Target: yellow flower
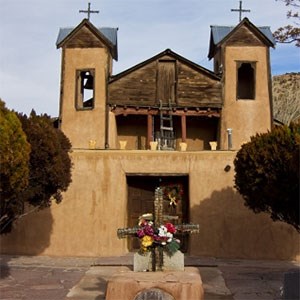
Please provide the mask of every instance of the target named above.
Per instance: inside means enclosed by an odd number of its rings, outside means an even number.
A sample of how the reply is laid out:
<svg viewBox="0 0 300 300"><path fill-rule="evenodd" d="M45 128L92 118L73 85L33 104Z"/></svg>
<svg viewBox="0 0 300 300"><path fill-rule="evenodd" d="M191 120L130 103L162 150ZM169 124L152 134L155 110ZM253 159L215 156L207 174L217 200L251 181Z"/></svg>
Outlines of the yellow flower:
<svg viewBox="0 0 300 300"><path fill-rule="evenodd" d="M147 250L145 249L153 244L153 237L146 235L141 239L141 243L143 250Z"/></svg>

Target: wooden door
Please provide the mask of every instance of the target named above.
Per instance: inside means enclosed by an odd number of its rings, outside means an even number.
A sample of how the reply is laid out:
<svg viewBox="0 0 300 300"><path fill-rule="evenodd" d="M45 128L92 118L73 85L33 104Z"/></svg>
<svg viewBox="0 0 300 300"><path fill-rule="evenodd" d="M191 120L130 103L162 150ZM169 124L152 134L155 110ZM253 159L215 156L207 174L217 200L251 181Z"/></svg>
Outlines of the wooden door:
<svg viewBox="0 0 300 300"><path fill-rule="evenodd" d="M156 187L161 186L166 192L164 195L164 214L174 216L178 216L178 219L172 222L176 224L188 223L188 213L189 209L188 196L188 176L127 176L128 194L128 227L134 227L138 225L138 219L142 214L149 213L153 213L154 209L154 192ZM180 190L181 198L176 206L171 206L169 197L167 193L171 192L173 187L178 187ZM136 251L140 247L138 239L130 237L128 240L128 249L131 251ZM186 252L187 250L188 241L186 236L179 237L182 243L181 251Z"/></svg>
<svg viewBox="0 0 300 300"><path fill-rule="evenodd" d="M164 61L159 61L158 64L157 86L157 97L158 101L161 100L164 105L168 104L170 102L171 104L175 104L176 100L176 62L171 60L166 60Z"/></svg>

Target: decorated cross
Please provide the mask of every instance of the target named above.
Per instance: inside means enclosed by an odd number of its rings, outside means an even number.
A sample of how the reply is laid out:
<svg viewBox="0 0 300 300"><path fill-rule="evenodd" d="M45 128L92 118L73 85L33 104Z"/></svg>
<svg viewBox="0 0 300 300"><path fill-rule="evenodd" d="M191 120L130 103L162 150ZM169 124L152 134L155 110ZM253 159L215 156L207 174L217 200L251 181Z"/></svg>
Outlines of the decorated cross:
<svg viewBox="0 0 300 300"><path fill-rule="evenodd" d="M239 9L231 9L232 12L239 12L239 22L241 22L242 17L242 13L245 12L250 12L250 10L248 9L243 9L242 6L242 1L239 1Z"/></svg>
<svg viewBox="0 0 300 300"><path fill-rule="evenodd" d="M154 203L154 214L145 214L140 217L139 226L131 228L119 228L117 231L118 238L124 238L130 236L135 236L140 238L141 244L140 252L142 253L151 251L152 265L152 271L162 270L163 262L163 252L165 251L171 257L180 247L179 242L172 234L199 233L199 225L191 224L186 224L174 225L169 221L178 219L178 216L169 216L163 214L163 204L164 200L162 187L155 188Z"/></svg>
<svg viewBox="0 0 300 300"><path fill-rule="evenodd" d="M93 13L99 13L99 11L97 10L91 10L90 5L90 1L88 4L88 9L86 10L79 10L79 13L87 13L88 17L88 20L90 20L90 14Z"/></svg>

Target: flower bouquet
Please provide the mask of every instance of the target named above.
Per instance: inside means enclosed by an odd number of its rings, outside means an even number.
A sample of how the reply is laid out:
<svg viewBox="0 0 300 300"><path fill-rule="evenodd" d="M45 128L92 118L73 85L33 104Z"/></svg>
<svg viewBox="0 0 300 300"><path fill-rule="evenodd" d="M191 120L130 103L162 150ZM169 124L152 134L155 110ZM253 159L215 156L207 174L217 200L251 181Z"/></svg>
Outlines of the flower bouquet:
<svg viewBox="0 0 300 300"><path fill-rule="evenodd" d="M154 249L159 247L164 251L171 257L175 252L179 250L180 246L180 240L173 237L176 232L176 227L171 223L166 223L162 225L155 229L154 222L142 219L139 224L139 228L136 233L136 236L139 238L141 246L140 249L140 254L144 254Z"/></svg>

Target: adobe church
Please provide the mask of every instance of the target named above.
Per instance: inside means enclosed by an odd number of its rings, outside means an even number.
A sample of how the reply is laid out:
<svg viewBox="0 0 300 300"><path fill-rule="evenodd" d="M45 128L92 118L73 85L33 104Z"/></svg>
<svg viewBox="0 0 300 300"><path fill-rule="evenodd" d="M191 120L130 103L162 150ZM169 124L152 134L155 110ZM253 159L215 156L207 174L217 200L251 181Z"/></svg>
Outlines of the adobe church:
<svg viewBox="0 0 300 300"><path fill-rule="evenodd" d="M234 158L241 145L258 132L266 132L272 128L272 106L270 56L269 50L275 43L269 27L257 27L245 18L236 27L211 26L208 58L213 60L214 71L209 70L167 49L119 74L113 75L113 61L118 59L117 28L98 28L85 18L77 27L60 29L56 45L61 51L61 73L59 126L71 141L73 149L71 155L73 163L72 182L61 203L22 219L12 233L2 238L2 253L66 256L119 256L135 250L138 246L134 239L119 240L116 233L118 228L136 226L140 214L153 212L154 191L157 186L162 187L167 204L164 208L166 213L177 217L176 224L190 223L199 224L200 234L182 237L182 250L189 255L217 257L259 259L280 259L299 260L299 235L293 227L281 222L273 222L267 214L255 214L244 206L242 198L234 188Z"/></svg>

